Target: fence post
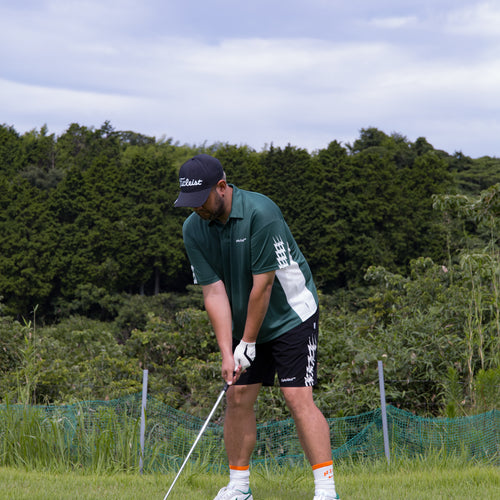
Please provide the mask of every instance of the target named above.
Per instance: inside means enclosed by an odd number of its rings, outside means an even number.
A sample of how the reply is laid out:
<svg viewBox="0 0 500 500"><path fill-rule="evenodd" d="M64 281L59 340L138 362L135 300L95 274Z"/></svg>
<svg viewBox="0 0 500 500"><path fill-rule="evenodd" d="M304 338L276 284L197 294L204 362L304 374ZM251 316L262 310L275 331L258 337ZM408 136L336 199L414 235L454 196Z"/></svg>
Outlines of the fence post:
<svg viewBox="0 0 500 500"><path fill-rule="evenodd" d="M383 436L384 442L384 449L386 458L388 463L390 463L390 456L389 439L387 419L386 403L384 382L383 365L382 361L378 361L379 384L380 390L381 407L382 417Z"/></svg>
<svg viewBox="0 0 500 500"><path fill-rule="evenodd" d="M139 462L140 474L143 474L143 462L145 442L145 430L146 408L147 398L148 376L148 371L146 368L143 372L142 402L141 409L140 439L140 455Z"/></svg>

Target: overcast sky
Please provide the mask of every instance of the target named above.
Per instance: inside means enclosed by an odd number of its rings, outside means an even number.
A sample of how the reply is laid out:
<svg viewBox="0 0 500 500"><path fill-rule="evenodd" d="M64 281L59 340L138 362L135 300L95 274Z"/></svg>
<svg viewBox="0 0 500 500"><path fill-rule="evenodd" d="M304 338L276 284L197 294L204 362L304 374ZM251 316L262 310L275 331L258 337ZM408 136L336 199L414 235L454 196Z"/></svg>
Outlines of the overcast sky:
<svg viewBox="0 0 500 500"><path fill-rule="evenodd" d="M456 150L475 158L486 155L500 157L500 0L81 0L0 0L0 123L12 126L20 133L47 125L50 133L61 134L73 123L98 128L108 119L116 130L128 130L194 145L217 142L251 146L258 151L273 143L276 147L291 144L312 151L326 147L333 140L352 144L362 128L375 127L389 134L396 132L413 141L423 135L433 146L453 154Z"/></svg>

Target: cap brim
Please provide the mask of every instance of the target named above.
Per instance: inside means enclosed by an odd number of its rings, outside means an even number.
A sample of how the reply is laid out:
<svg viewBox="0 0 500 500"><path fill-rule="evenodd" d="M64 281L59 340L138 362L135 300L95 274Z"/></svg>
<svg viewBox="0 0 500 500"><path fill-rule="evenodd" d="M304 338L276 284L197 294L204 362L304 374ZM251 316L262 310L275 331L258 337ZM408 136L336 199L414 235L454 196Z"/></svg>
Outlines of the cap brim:
<svg viewBox="0 0 500 500"><path fill-rule="evenodd" d="M212 188L208 188L202 191L190 192L180 192L179 196L174 203L174 207L189 207L194 208L202 206L206 201L209 195Z"/></svg>

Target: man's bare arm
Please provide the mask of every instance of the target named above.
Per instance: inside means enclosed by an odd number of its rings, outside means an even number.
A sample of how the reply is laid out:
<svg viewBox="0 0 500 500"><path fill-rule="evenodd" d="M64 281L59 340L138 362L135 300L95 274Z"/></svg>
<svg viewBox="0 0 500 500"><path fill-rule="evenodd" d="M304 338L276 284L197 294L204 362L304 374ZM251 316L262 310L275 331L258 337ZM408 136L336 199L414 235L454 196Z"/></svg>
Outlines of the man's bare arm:
<svg viewBox="0 0 500 500"><path fill-rule="evenodd" d="M220 280L212 284L203 286L204 305L215 333L218 344L222 357L222 364L221 369L223 379L229 383L234 383L239 375L234 374L234 360L232 352L232 320L231 309L223 281Z"/></svg>
<svg viewBox="0 0 500 500"><path fill-rule="evenodd" d="M246 323L242 340L246 342L256 342L259 332L268 309L273 284L275 276L275 271L271 271L266 273L258 274L253 276L253 286L250 294L247 313Z"/></svg>

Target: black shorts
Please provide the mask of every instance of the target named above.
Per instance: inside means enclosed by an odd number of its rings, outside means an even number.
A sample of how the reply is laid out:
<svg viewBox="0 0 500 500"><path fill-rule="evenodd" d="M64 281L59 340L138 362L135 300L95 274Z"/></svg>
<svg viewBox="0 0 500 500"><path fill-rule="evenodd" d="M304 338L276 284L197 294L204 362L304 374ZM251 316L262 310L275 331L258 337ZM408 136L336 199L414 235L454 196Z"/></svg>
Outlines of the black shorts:
<svg viewBox="0 0 500 500"><path fill-rule="evenodd" d="M256 357L252 364L239 378L236 385L248 385L261 383L265 386L273 386L277 372L280 387L302 387L315 385L317 381L317 355L319 310L311 318L277 338L268 342L256 345ZM237 339L233 339L233 352L239 342Z"/></svg>

